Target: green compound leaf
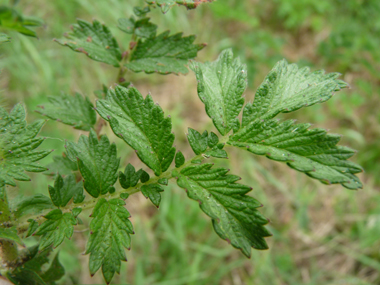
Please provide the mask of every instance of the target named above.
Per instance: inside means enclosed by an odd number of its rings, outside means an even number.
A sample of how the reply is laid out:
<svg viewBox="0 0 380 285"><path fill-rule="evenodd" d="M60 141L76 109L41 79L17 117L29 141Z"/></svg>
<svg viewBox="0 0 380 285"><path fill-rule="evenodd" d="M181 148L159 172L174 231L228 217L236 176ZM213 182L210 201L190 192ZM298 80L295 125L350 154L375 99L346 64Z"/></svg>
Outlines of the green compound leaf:
<svg viewBox="0 0 380 285"><path fill-rule="evenodd" d="M41 172L46 170L46 168L40 166L35 162L47 156L52 151L39 151L35 150L44 140L44 138L36 137L45 122L40 120L28 125L25 120L26 114L22 104L16 104L9 115L4 108L0 107L0 181L4 181L5 184L16 186L14 180L26 181L30 181L30 179L23 171L36 172Z"/></svg>
<svg viewBox="0 0 380 285"><path fill-rule="evenodd" d="M63 93L61 95L53 97L49 97L48 99L50 103L40 106L41 110L35 110L40 114L49 118L63 123L68 125L73 126L77 129L88 131L95 125L96 121L96 113L91 102L87 97L85 98L78 93L73 96Z"/></svg>
<svg viewBox="0 0 380 285"><path fill-rule="evenodd" d="M158 73L162 74L177 73L175 74L181 73L185 74L189 71L185 66L188 62L189 59L193 59L197 56L197 52L203 48L204 44L193 44L195 36L182 37L182 33L174 34L176 35L169 36L169 30L157 36L149 38L144 40L140 39L137 44L130 57L130 62L126 64L126 67L135 72Z"/></svg>
<svg viewBox="0 0 380 285"><path fill-rule="evenodd" d="M147 198L149 198L154 205L158 208L160 204L161 200L161 196L160 192L162 192L165 190L158 184L147 184L149 185L144 185L141 187L141 191L143 195Z"/></svg>
<svg viewBox="0 0 380 285"><path fill-rule="evenodd" d="M196 62L192 62L190 66L195 73L198 83L198 96L205 105L206 112L213 121L214 125L222 135L226 135L232 129L236 132L240 127L238 116L244 104L244 99L242 95L246 88L247 84L247 69L245 65L240 63L239 57L234 60L232 50L229 49L222 52L216 61L203 63Z"/></svg>
<svg viewBox="0 0 380 285"><path fill-rule="evenodd" d="M268 247L264 238L271 235L264 226L269 221L258 212L257 208L262 206L258 201L251 197L246 195L252 188L235 182L241 178L234 175L227 175L228 170L223 168L216 168L212 169L212 164L203 164L201 165L193 165L182 169L178 177L177 184L186 190L188 197L199 202L201 208L212 220L214 228L217 233L221 238L226 240L236 248L240 249L249 258L251 254L251 247L258 249L267 249Z"/></svg>
<svg viewBox="0 0 380 285"><path fill-rule="evenodd" d="M0 27L18 32L27 36L37 37L35 31L31 30L30 27L43 25L43 22L41 20L34 17L26 17L22 15L17 11L13 8L4 6L0 6ZM9 42L9 38L6 34L1 34L2 38L8 38Z"/></svg>
<svg viewBox="0 0 380 285"><path fill-rule="evenodd" d="M163 13L166 13L173 6L177 4L178 5L182 5L186 7L188 9L194 9L199 5L203 3L207 3L215 1L213 0L147 0L146 2L149 4L153 5L155 4L160 7Z"/></svg>
<svg viewBox="0 0 380 285"><path fill-rule="evenodd" d="M9 228L1 228L0 226L0 240L3 239L4 239L16 242L21 245L23 245L23 243L21 239L17 234L17 230L15 227Z"/></svg>
<svg viewBox="0 0 380 285"><path fill-rule="evenodd" d="M65 34L63 39L55 39L56 42L64 46L67 46L77 52L81 52L85 54L91 59L109 64L119 68L119 63L122 57L121 51L116 40L111 33L108 27L107 27L96 20L94 20L92 24L86 21L78 19L78 24L74 24L72 27L72 31Z"/></svg>
<svg viewBox="0 0 380 285"><path fill-rule="evenodd" d="M99 141L96 134L91 128L89 137L87 137L82 135L79 139L78 143L68 142L66 144L67 153L69 158L73 161L77 160L79 169L84 179L84 187L90 195L96 198L100 195L103 195L109 192L111 193L115 192L115 188L113 186L117 180L117 172L120 160L117 156L116 144L112 143L111 145L106 135L101 136Z"/></svg>
<svg viewBox="0 0 380 285"><path fill-rule="evenodd" d="M362 184L354 174L362 171L362 167L352 162L346 160L356 152L348 147L336 146L342 136L334 134L327 134L326 130L322 129L316 129L308 130L311 124L294 124L294 120L290 120L280 123L278 120L272 119L263 121L257 120L242 129L231 137L228 144L246 149L250 152L259 155L264 155L271 159L287 163L288 166L304 173L313 178L317 179L326 184L340 183L345 187L351 189L362 188Z"/></svg>
<svg viewBox="0 0 380 285"><path fill-rule="evenodd" d="M74 230L73 226L77 224L76 220L71 213L64 213L64 215L60 209L56 209L49 212L44 218L48 219L42 223L34 234L35 235L42 236L40 242L39 250L42 250L53 245L54 249L58 246L64 241L65 237L70 239L72 235Z"/></svg>
<svg viewBox="0 0 380 285"><path fill-rule="evenodd" d="M11 41L11 37L4 33L0 33L0 44L9 42Z"/></svg>
<svg viewBox="0 0 380 285"><path fill-rule="evenodd" d="M94 218L90 224L91 235L87 244L86 254L90 254L89 266L91 275L94 275L102 265L102 270L104 278L108 285L115 274L115 272L120 273L121 260L126 262L125 248L130 249L131 239L130 235L134 233L132 224L129 220L130 214L124 207L125 203L122 199L112 199L108 201L101 197L97 203L91 215Z"/></svg>
<svg viewBox="0 0 380 285"><path fill-rule="evenodd" d="M101 117L110 123L111 128L116 135L121 138L136 151L138 156L148 167L152 169L157 176L168 169L175 156L175 149L173 146L174 136L171 132L172 125L170 117L164 118L164 114L160 106L154 104L152 97L149 95L144 99L137 89L118 86L114 90L110 89L105 100L101 100L97 101L97 110Z"/></svg>
<svg viewBox="0 0 380 285"><path fill-rule="evenodd" d="M136 21L134 17L130 17L129 19L125 18L122 18L118 20L118 24L119 29L129 34L134 34L139 37L144 38L148 38L153 37L156 35L157 25L154 24L150 22L150 18L146 18L140 19Z"/></svg>
<svg viewBox="0 0 380 285"><path fill-rule="evenodd" d="M337 79L340 73L332 73L326 74L321 70L310 72L310 68L306 67L299 69L296 64L288 64L284 59L275 65L256 92L254 102L246 105L243 112L243 116L242 125L245 126L257 119L270 119L281 113L291 112L301 108L324 102L331 98L335 92L340 90L348 86L345 82Z"/></svg>
<svg viewBox="0 0 380 285"><path fill-rule="evenodd" d="M59 173L56 177L54 184L54 187L50 186L48 187L51 199L55 206L62 207L66 206L69 201L73 198L75 200L79 200L83 201L84 197L83 192L83 187L82 182L76 183L75 176L71 174L63 178Z"/></svg>

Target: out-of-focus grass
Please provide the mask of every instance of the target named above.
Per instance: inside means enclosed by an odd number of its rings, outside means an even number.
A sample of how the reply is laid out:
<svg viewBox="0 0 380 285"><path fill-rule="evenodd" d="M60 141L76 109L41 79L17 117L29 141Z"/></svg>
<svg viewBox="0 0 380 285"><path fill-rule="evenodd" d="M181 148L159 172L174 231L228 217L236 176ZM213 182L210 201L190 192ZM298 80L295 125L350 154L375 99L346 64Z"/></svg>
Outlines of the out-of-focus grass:
<svg viewBox="0 0 380 285"><path fill-rule="evenodd" d="M366 187L359 192L349 191L338 186L325 186L280 164L230 149L230 160L215 161L243 177L242 182L253 187L252 195L264 204L262 211L271 221L268 227L274 235L268 241L271 248L267 251L253 251L249 260L216 235L208 218L200 211L198 203L189 200L181 189L172 185L165 190L159 211L139 194L131 196L127 201L127 208L131 212L136 234L132 238L132 249L128 254L128 263L123 263L120 276L115 277L113 284L293 284L380 284L380 207L379 182L380 139L378 51L373 45L380 41L378 20L380 15L376 1L305 0L263 1L220 0L212 4L201 6L196 10L187 11L182 7L175 7L164 16L156 9L150 15L161 31L169 29L173 32L184 31L184 35L197 34L197 42L208 42L208 47L199 54L200 60L213 60L222 49L230 47L248 64L249 82L246 99L253 100L255 88L275 62L282 58L330 71L340 71L353 88L333 97L328 103L298 111L290 116L302 122L310 122L344 135L342 143L360 150L355 160L365 165L366 173L361 175ZM118 18L131 16L133 5L143 5L143 0L112 0L102 1L80 0L31 1L25 0L18 5L24 14L37 16L45 20L46 26L37 30L40 40L12 34L12 43L1 45L1 68L0 83L4 104L10 107L21 100L27 107L29 121L39 117L33 110L61 91L72 93L77 91L94 99L93 91L114 82L117 72L114 68L90 60L83 55L56 44L51 39L60 37L78 17L90 21L95 18L109 26L121 45L126 47L130 37L116 28ZM185 76L164 76L127 73L129 78L143 94L151 91L153 97L173 119L176 146L189 158L191 154L184 132L189 128L214 130L196 94L196 82L192 74ZM97 284L103 282L99 273L90 279L87 265L89 257L79 254L84 251L89 219L83 218L84 225L78 227L72 241L67 241L59 248L61 261L68 271L61 284ZM48 137L43 147L55 149L55 156L63 151L64 140L76 140L82 132L48 120L41 135ZM17 199L18 195L47 194L47 185L52 183L51 177L32 174L32 182L19 182L17 188L8 188L10 196ZM103 129L117 144L122 167L131 162L137 167L144 167L126 145L115 137L107 127ZM44 160L44 164L51 162L51 157Z"/></svg>

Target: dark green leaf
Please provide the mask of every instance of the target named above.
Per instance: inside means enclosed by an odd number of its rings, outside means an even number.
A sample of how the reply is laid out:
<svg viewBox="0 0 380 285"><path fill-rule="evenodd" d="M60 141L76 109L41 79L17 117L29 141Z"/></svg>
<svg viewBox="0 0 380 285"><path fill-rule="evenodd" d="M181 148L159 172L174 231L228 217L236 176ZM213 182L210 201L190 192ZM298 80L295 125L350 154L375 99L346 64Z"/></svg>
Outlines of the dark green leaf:
<svg viewBox="0 0 380 285"><path fill-rule="evenodd" d="M79 169L84 179L84 187L89 194L95 198L101 195L103 195L109 192L111 193L115 191L113 186L117 179L117 172L120 159L117 158L117 153L116 146L113 142L111 145L106 135L101 136L99 141L95 132L91 129L88 137L82 135L79 139L78 143L68 142L66 144L67 153L69 158L74 161L78 160Z"/></svg>
<svg viewBox="0 0 380 285"><path fill-rule="evenodd" d="M258 201L251 197L246 195L252 188L241 184L234 183L241 178L234 175L227 175L228 170L223 168L216 168L212 169L212 164L203 164L201 165L193 165L182 169L178 177L177 184L186 190L188 197L199 202L201 208L212 220L214 228L217 233L221 238L226 240L234 246L239 249L249 258L251 254L251 247L258 249L268 249L264 237L271 236L264 226L269 221L259 213L257 208L262 206Z"/></svg>
<svg viewBox="0 0 380 285"><path fill-rule="evenodd" d="M185 158L181 151L179 151L176 153L175 160L175 167L177 168L181 166L185 163Z"/></svg>
<svg viewBox="0 0 380 285"><path fill-rule="evenodd" d="M142 170L141 177L140 179L142 183L144 183L148 181L149 181L150 177L148 173L146 171Z"/></svg>
<svg viewBox="0 0 380 285"><path fill-rule="evenodd" d="M150 199L154 205L158 208L161 201L161 196L160 192L162 192L165 190L158 184L147 184L149 185L144 185L141 187L141 191L142 193L145 197Z"/></svg>
<svg viewBox="0 0 380 285"><path fill-rule="evenodd" d="M85 54L91 59L109 64L118 67L122 56L120 49L116 40L112 35L109 29L96 20L94 20L92 24L86 21L77 19L78 24L74 24L72 27L72 31L65 34L63 39L55 39L56 42L60 44L68 47L77 52L81 52Z"/></svg>
<svg viewBox="0 0 380 285"><path fill-rule="evenodd" d="M73 96L63 93L61 95L53 97L47 97L50 103L40 106L41 110L37 110L35 111L51 119L56 120L63 123L68 125L73 126L77 129L88 131L95 125L96 121L96 113L90 100L86 97L84 98L81 94L77 93Z"/></svg>
<svg viewBox="0 0 380 285"><path fill-rule="evenodd" d="M1 228L0 226L0 240L3 239L4 239L16 242L21 245L23 245L23 243L21 239L17 234L17 232L16 228L12 227L13 228Z"/></svg>
<svg viewBox="0 0 380 285"><path fill-rule="evenodd" d="M121 193L120 196L120 198L125 200L126 198L127 200L130 195L127 193Z"/></svg>
<svg viewBox="0 0 380 285"><path fill-rule="evenodd" d="M7 276L12 283L16 285L47 285L39 275L35 272L29 269L20 267L13 271L7 273Z"/></svg>
<svg viewBox="0 0 380 285"><path fill-rule="evenodd" d="M49 190L50 196L54 205L58 207L62 207L66 206L69 201L75 196L83 196L83 188L82 183L76 183L75 176L71 174L66 176L64 179L59 173L56 177L53 187L49 185Z"/></svg>
<svg viewBox="0 0 380 285"><path fill-rule="evenodd" d="M182 37L182 33L174 34L176 35L169 36L169 30L155 37L153 37L143 40L139 40L136 47L130 57L130 62L126 64L126 67L135 72L158 73L162 74L177 73L175 74L181 73L185 74L189 71L185 66L189 59L193 59L197 56L197 52L205 46L201 44L193 44L195 36Z"/></svg>
<svg viewBox="0 0 380 285"><path fill-rule="evenodd" d="M222 149L217 149L219 148L215 147L213 149L206 152L205 153L206 156L209 156L217 158L228 158L227 152L226 151Z"/></svg>
<svg viewBox="0 0 380 285"><path fill-rule="evenodd" d="M18 32L25 35L33 37L37 37L35 32L28 27L33 26L40 26L44 23L42 21L36 18L29 18L22 15L14 9L10 7L4 6L0 6L0 27Z"/></svg>
<svg viewBox="0 0 380 285"><path fill-rule="evenodd" d="M2 180L6 184L16 186L14 180L26 181L30 181L30 179L23 171L36 172L41 172L46 170L46 168L39 166L36 162L48 155L52 151L39 151L35 150L44 140L44 138L36 137L45 121L40 120L28 125L25 120L25 110L21 104L17 104L12 110L9 115L4 108L0 107L0 181Z"/></svg>
<svg viewBox="0 0 380 285"><path fill-rule="evenodd" d="M115 90L110 89L105 100L99 100L97 103L97 110L100 115L109 122L114 133L121 138L135 150L138 156L148 167L152 169L157 176L168 169L174 158L175 152L175 148L172 146L174 141L174 136L171 132L172 125L170 117L164 118L164 114L161 108L154 104L152 97L149 95L144 99L137 89L133 88L128 89L120 86L116 86Z"/></svg>
<svg viewBox="0 0 380 285"><path fill-rule="evenodd" d="M122 187L122 188L126 189L136 186L141 177L143 171L141 168L140 170L136 172L134 167L130 164L128 164L125 169L124 172L125 173L119 172L119 181Z"/></svg>
<svg viewBox="0 0 380 285"><path fill-rule="evenodd" d="M130 214L124 207L125 203L122 199L112 199L108 201L101 197L97 203L91 215L94 219L90 223L91 234L87 245L86 254L90 253L90 258L89 265L91 275L94 275L102 265L103 276L107 283L111 281L115 272L120 273L121 260L126 261L125 248L130 249L131 239L130 234L134 233L132 224L129 220Z"/></svg>
<svg viewBox="0 0 380 285"><path fill-rule="evenodd" d="M244 104L244 99L242 95L246 88L247 84L247 67L243 64L241 64L239 58L234 59L232 51L233 50L229 49L222 52L216 61L203 63L196 62L192 62L190 67L195 73L198 83L198 96L205 105L206 112L213 121L214 125L222 135L226 135L231 130L238 130L240 126L238 116Z"/></svg>
<svg viewBox="0 0 380 285"><path fill-rule="evenodd" d="M64 241L65 237L70 239L73 233L74 229L73 225L77 224L76 220L71 213L64 213L64 215L60 209L56 209L51 211L44 217L47 220L42 223L34 234L35 235L42 236L40 243L39 250L43 250L52 245L55 248L61 244Z"/></svg>
<svg viewBox="0 0 380 285"><path fill-rule="evenodd" d="M57 281L63 277L65 273L65 271L62 265L59 261L58 256L58 254L57 253L51 264L49 268L42 274L41 273L41 278L46 282L53 282Z"/></svg>
<svg viewBox="0 0 380 285"><path fill-rule="evenodd" d="M208 145L208 132L206 131L203 132L203 134L201 134L197 131L191 128L188 128L188 133L187 137L190 145L194 152L194 153L198 155L202 153L207 149Z"/></svg>
<svg viewBox="0 0 380 285"><path fill-rule="evenodd" d="M211 149L212 148L218 144L219 140L218 136L215 133L211 132L210 132L208 136L208 145Z"/></svg>
<svg viewBox="0 0 380 285"><path fill-rule="evenodd" d="M293 120L286 121L281 123L273 118L269 120L257 120L242 129L231 137L228 144L244 148L255 154L264 155L271 159L287 163L290 167L302 172L313 178L317 179L326 184L339 183L345 187L351 189L362 188L362 184L354 174L362 171L362 167L352 162L346 160L356 152L348 147L336 146L342 136L331 134L327 134L326 130L320 129L316 129L308 130L311 124L294 124Z"/></svg>
<svg viewBox="0 0 380 285"><path fill-rule="evenodd" d="M331 98L335 92L347 87L346 83L337 79L340 73L332 73L326 74L321 70L310 72L310 68L306 67L299 69L296 64L288 64L284 59L275 65L256 92L253 103L249 103L244 107L242 125L245 126L258 119L270 119L281 113L291 112L304 107L324 102Z"/></svg>
<svg viewBox="0 0 380 285"><path fill-rule="evenodd" d="M33 212L34 214L38 214L40 212L45 209L50 209L54 208L54 206L50 198L44 195L40 194L36 194L36 195L24 198L24 199L17 203L16 207L16 211L14 213L16 217L20 217L26 214Z"/></svg>

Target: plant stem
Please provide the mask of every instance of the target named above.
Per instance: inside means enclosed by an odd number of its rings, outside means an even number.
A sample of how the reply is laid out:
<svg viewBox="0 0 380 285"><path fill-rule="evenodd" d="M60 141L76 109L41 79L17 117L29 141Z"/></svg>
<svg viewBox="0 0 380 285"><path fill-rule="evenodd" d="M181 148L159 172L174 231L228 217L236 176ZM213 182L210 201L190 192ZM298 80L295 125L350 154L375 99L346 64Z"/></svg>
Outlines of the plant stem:
<svg viewBox="0 0 380 285"><path fill-rule="evenodd" d="M158 180L164 178L170 179L175 178L173 175L173 171L180 172L184 168L190 165L193 160L202 160L207 159L203 154L211 149L208 148L202 153L193 157L186 162L181 166L177 168L174 167L164 172L159 176L151 178L150 180L144 183L139 183L135 186L127 189L123 189L115 192L111 194L109 193L77 204L70 204L64 207L60 208L64 214L66 212L71 212L75 208L81 208L83 212L83 210L90 209L94 207L100 198L110 199L119 197L121 193L127 193L130 195L140 192L142 186L152 184L158 183ZM35 215L27 215L20 218L18 224L16 224L19 233L26 231L29 225L28 219L32 219L39 222L51 209L43 211L41 214ZM226 143L228 139L228 135L220 138L220 143Z"/></svg>

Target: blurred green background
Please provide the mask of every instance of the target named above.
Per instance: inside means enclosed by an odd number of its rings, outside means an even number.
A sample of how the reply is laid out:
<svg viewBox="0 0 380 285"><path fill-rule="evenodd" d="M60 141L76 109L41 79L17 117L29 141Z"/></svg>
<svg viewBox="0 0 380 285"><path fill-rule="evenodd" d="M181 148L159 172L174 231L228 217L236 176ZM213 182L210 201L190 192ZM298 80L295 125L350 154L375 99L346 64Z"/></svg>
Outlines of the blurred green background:
<svg viewBox="0 0 380 285"><path fill-rule="evenodd" d="M340 72L352 88L340 92L325 104L302 109L285 117L297 118L299 122L311 122L316 127L329 128L330 132L343 134L341 144L357 149L358 153L353 159L366 169L360 176L365 186L361 191L350 191L339 186L325 186L279 163L237 151L230 151L230 160L214 162L231 168L233 173L242 176L242 182L253 187L252 195L264 204L262 211L271 221L269 228L274 236L267 239L270 249L266 251L253 251L251 259L247 259L215 234L209 219L200 210L197 202L188 199L183 191L177 187L167 187L159 211L139 193L126 200L136 232L132 239L132 250L127 254L129 262L123 263L120 276L114 277L113 284L158 284L163 285L192 284L316 284L380 284L380 94L380 0L219 0L215 3L202 5L195 10L188 11L183 7L174 7L164 16L157 8L151 12L152 21L160 26L158 32L168 30L197 35L197 42L209 45L199 53L198 61L214 60L221 50L229 47L248 65L249 87L245 93L246 101L253 99L255 90L275 62L283 58L303 66ZM144 6L144 0L21 0L17 7L23 14L43 18L46 26L36 29L39 39L29 38L16 33L12 34L12 42L1 45L0 74L1 104L9 108L21 101L27 106L29 122L41 116L34 112L38 105L46 103L48 96L54 96L63 91L69 93L80 92L95 101L94 91L113 84L119 70L91 60L53 42L52 38L59 38L79 18L89 21L96 19L108 25L122 47L126 50L130 37L117 29L117 18L132 16L132 6ZM176 146L188 157L192 156L185 134L188 126L200 131L214 129L196 93L196 80L191 72L186 76L133 74L128 72L127 77L144 94L151 92L153 97L173 119ZM91 279L88 268L88 256L82 255L87 237L89 220L82 214L84 224L78 227L71 241L66 240L59 248L60 258L68 273L59 284L102 284L100 271ZM64 139L76 141L81 132L65 125L48 120L41 135L48 138L41 148L55 149L54 156L63 152ZM9 195L16 201L23 195L39 193L48 194L47 185L53 183L51 176L31 175L33 182L18 182L18 188L8 188ZM129 162L148 171L124 143L113 135L109 128L102 128L116 143L123 168ZM46 165L52 160L52 155L40 163ZM30 237L29 244L37 242Z"/></svg>

